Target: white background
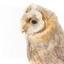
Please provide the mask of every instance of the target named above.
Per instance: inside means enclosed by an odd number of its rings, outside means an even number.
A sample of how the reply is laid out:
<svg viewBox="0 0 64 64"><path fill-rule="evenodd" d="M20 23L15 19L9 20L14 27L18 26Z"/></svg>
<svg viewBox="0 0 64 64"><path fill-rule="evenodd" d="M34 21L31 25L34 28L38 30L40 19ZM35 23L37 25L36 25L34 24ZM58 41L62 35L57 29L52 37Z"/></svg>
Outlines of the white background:
<svg viewBox="0 0 64 64"><path fill-rule="evenodd" d="M20 20L27 6L33 3L39 4L40 5L53 11L57 15L59 23L60 23L63 29L64 29L64 0L0 0L0 64L29 64L26 54L26 41L24 36L21 32L20 24Z"/></svg>

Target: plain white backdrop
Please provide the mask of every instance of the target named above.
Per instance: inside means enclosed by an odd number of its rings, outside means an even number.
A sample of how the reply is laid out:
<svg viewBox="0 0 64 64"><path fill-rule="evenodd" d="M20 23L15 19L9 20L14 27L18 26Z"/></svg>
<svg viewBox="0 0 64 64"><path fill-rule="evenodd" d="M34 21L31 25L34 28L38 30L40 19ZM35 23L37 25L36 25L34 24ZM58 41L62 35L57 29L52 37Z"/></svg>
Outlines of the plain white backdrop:
<svg viewBox="0 0 64 64"><path fill-rule="evenodd" d="M64 0L0 0L0 64L29 64L27 57L26 50L26 41L24 36L21 32L20 23L21 18L27 6L33 3L38 4L44 7L49 9L54 12L55 12L55 13L58 18L58 20L64 30Z"/></svg>

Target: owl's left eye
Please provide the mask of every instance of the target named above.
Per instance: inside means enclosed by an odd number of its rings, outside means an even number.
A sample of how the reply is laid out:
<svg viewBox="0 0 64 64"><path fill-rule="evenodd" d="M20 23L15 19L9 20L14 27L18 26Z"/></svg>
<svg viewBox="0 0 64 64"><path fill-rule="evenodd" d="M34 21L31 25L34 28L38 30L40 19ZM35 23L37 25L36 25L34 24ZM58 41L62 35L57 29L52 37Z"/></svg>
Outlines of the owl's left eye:
<svg viewBox="0 0 64 64"><path fill-rule="evenodd" d="M32 22L32 24L36 24L37 22L37 21L33 19Z"/></svg>

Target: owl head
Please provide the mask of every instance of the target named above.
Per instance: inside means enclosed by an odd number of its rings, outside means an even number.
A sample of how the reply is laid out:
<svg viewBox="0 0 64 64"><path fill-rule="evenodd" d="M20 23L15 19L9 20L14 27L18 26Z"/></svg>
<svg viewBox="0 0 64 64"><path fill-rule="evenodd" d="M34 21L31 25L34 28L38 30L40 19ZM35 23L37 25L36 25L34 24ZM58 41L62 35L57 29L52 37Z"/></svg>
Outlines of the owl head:
<svg viewBox="0 0 64 64"><path fill-rule="evenodd" d="M28 6L28 8L26 10L21 20L21 30L23 34L24 31L26 34L31 35L31 39L33 35L33 38L37 37L37 39L38 39L38 36L40 38L40 37L43 38L45 35L47 35L51 33L55 30L55 20L54 20L54 17L51 17L55 15L53 13L50 13L50 11L47 12L47 10L44 8L38 5L35 4L31 4L30 6ZM34 41L34 38L33 41ZM42 35L44 35L42 36ZM38 41L38 40L37 41Z"/></svg>
<svg viewBox="0 0 64 64"><path fill-rule="evenodd" d="M42 30L44 30L45 26L45 21L46 15L44 18L44 13L37 9L37 5L33 4L29 6L25 12L25 13L22 18L21 22L22 26L22 32L24 32L28 34L34 34ZM46 20L47 20L47 19L46 18Z"/></svg>

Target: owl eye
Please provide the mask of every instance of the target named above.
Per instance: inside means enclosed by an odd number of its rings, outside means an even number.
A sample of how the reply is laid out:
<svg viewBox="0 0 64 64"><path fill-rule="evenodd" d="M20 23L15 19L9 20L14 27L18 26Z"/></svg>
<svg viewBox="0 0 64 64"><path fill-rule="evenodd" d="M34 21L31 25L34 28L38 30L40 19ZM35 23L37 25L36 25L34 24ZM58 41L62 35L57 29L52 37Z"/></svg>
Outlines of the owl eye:
<svg viewBox="0 0 64 64"><path fill-rule="evenodd" d="M33 19L32 22L32 24L36 24L37 22L37 21Z"/></svg>

